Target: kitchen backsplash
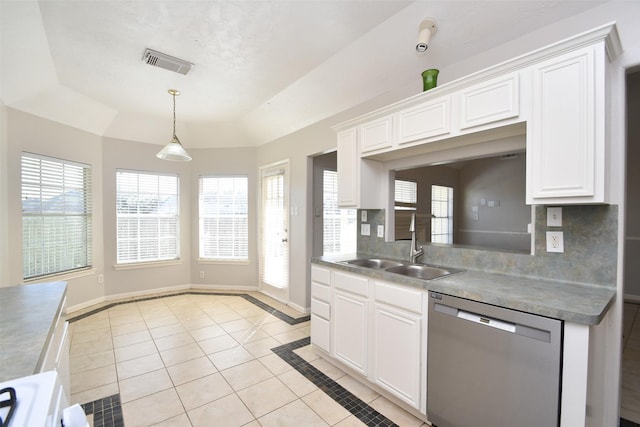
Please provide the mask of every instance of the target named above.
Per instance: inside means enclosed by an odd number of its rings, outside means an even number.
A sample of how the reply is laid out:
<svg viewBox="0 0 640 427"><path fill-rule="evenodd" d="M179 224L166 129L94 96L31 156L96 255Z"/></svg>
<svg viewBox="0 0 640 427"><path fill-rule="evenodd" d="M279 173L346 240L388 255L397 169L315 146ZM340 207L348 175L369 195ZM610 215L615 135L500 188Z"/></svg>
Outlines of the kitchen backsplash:
<svg viewBox="0 0 640 427"><path fill-rule="evenodd" d="M546 227L546 206L536 206L535 241L535 255L492 251L465 247L419 242L424 248L425 254L419 258L417 262L479 271L510 274L531 277L615 287L617 266L617 239L618 205L596 205L594 206L563 206L563 227ZM362 254L408 259L410 241L385 242L383 238L376 237L377 226L385 224L385 210L367 210L368 222L372 231L371 236L358 236L358 252ZM564 245L564 253L546 253L545 231L563 231ZM358 216L358 232L360 229L360 212Z"/></svg>

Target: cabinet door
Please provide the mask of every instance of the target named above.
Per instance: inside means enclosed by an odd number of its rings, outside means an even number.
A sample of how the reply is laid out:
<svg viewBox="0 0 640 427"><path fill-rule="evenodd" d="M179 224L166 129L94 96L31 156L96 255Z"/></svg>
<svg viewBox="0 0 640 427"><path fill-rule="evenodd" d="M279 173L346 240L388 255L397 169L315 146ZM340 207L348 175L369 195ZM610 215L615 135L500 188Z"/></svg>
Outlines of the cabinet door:
<svg viewBox="0 0 640 427"><path fill-rule="evenodd" d="M465 129L519 116L519 81L517 72L481 84L475 85L461 91L459 96L460 102L460 129Z"/></svg>
<svg viewBox="0 0 640 427"><path fill-rule="evenodd" d="M544 62L533 67L533 95L532 118L528 130L527 153L527 202L531 204L550 203L593 203L604 202L604 167L605 163L604 140L604 111L602 95L604 91L603 67L600 71L596 65L596 49L592 46ZM597 60L604 66L604 54L603 49Z"/></svg>
<svg viewBox="0 0 640 427"><path fill-rule="evenodd" d="M450 97L446 97L402 111L398 114L399 142L401 144L442 135L450 134Z"/></svg>
<svg viewBox="0 0 640 427"><path fill-rule="evenodd" d="M392 143L392 118L390 116L362 125L360 129L361 139L361 151L364 153L380 149L391 147Z"/></svg>
<svg viewBox="0 0 640 427"><path fill-rule="evenodd" d="M333 334L334 342L333 349L335 357L357 371L365 375L367 374L367 369L368 315L368 306L366 298L345 292L335 290L332 308L332 320L334 327Z"/></svg>
<svg viewBox="0 0 640 427"><path fill-rule="evenodd" d="M395 308L380 304L376 304L374 308L375 333L373 346L374 350L374 363L373 376L376 383L415 408L420 409L421 360L421 317Z"/></svg>
<svg viewBox="0 0 640 427"><path fill-rule="evenodd" d="M358 188L360 171L359 167L359 159L357 147L356 129L354 128L338 133L337 139L337 165L338 187L338 205L341 207L357 207L359 198Z"/></svg>
<svg viewBox="0 0 640 427"><path fill-rule="evenodd" d="M330 321L317 315L312 313L310 318L311 322L311 339L310 337L311 344L329 353L330 351Z"/></svg>

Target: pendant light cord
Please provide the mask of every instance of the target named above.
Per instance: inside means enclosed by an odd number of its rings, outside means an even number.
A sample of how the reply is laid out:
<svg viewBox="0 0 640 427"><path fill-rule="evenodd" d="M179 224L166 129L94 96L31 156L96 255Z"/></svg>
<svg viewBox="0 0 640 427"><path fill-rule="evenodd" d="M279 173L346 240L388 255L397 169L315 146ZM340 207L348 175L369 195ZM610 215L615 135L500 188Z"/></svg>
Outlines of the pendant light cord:
<svg viewBox="0 0 640 427"><path fill-rule="evenodd" d="M172 93L173 99L173 137L176 138L176 119L175 104L175 100L176 94L174 93Z"/></svg>

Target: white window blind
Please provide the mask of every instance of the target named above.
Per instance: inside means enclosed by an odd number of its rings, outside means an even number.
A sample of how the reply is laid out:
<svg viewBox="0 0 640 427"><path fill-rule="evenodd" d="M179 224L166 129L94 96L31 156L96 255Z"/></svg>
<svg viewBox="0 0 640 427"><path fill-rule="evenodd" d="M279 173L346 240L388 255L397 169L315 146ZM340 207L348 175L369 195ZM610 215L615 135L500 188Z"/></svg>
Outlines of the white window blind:
<svg viewBox="0 0 640 427"><path fill-rule="evenodd" d="M338 196L338 188L337 171L325 170L323 172L323 255L336 254L342 254L355 253L357 250L357 215L355 209L340 209L337 202Z"/></svg>
<svg viewBox="0 0 640 427"><path fill-rule="evenodd" d="M87 165L27 153L23 153L21 160L23 264L23 278L27 279L91 267L92 263L92 245L91 168Z"/></svg>
<svg viewBox="0 0 640 427"><path fill-rule="evenodd" d="M432 198L431 205L432 209L431 230L431 241L438 243L453 243L453 188L444 186L432 185Z"/></svg>
<svg viewBox="0 0 640 427"><path fill-rule="evenodd" d="M417 203L417 182L406 180L396 179L394 184L395 192L395 210L415 210Z"/></svg>
<svg viewBox="0 0 640 427"><path fill-rule="evenodd" d="M248 177L242 176L212 177L201 177L199 185L199 257L203 259L222 260L248 260Z"/></svg>
<svg viewBox="0 0 640 427"><path fill-rule="evenodd" d="M117 264L179 259L179 179L177 175L118 170L116 174L117 180L116 211L117 217Z"/></svg>

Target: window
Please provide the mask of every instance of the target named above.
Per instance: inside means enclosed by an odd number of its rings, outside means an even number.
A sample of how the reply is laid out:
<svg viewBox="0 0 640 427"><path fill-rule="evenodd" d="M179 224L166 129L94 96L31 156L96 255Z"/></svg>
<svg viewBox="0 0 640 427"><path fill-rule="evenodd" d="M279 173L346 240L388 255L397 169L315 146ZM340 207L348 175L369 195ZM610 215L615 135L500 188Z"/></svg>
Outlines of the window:
<svg viewBox="0 0 640 427"><path fill-rule="evenodd" d="M228 176L226 177L201 177L199 184L199 255L200 259L223 260L248 260L248 178L244 176Z"/></svg>
<svg viewBox="0 0 640 427"><path fill-rule="evenodd" d="M30 279L42 276L92 267L91 180L91 168L87 165L27 153L23 153L21 160L22 182L22 228L23 250L23 279Z"/></svg>
<svg viewBox="0 0 640 427"><path fill-rule="evenodd" d="M179 185L179 179L177 175L169 174L159 174L120 170L116 172L117 182L116 208L117 212L117 263L121 264L179 259L179 217L178 213Z"/></svg>
<svg viewBox="0 0 640 427"><path fill-rule="evenodd" d="M355 209L342 209L338 208L337 199L337 171L323 170L323 255L355 253L357 250L357 218Z"/></svg>
<svg viewBox="0 0 640 427"><path fill-rule="evenodd" d="M396 179L394 185L395 183L395 210L416 210L417 200L417 182L411 181L406 180Z"/></svg>
<svg viewBox="0 0 640 427"><path fill-rule="evenodd" d="M432 185L432 199L431 204L432 208L431 231L431 241L438 243L453 243L453 188L444 186Z"/></svg>

